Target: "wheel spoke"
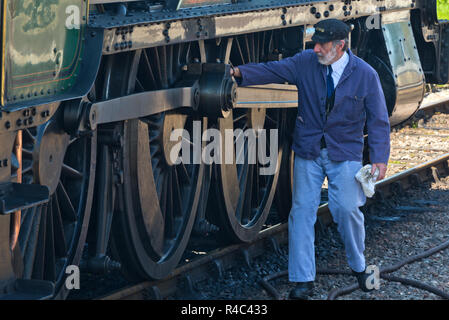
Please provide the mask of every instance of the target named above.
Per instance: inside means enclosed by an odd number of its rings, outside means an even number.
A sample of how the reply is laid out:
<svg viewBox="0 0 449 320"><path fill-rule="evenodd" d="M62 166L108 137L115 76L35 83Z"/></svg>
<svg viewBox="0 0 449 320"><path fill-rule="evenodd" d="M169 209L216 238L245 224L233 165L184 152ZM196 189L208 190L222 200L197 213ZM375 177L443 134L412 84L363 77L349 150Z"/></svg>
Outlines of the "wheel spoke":
<svg viewBox="0 0 449 320"><path fill-rule="evenodd" d="M265 51L264 53L265 47L265 39L267 32L263 31L262 34L262 39L260 49L261 47L261 56L259 59L260 62L260 58L263 60L264 60L265 56Z"/></svg>
<svg viewBox="0 0 449 320"><path fill-rule="evenodd" d="M62 216L57 196L53 196L52 207L53 219L54 229L55 249L55 253L58 258L66 255L68 249L67 248L66 238L63 224L62 220Z"/></svg>
<svg viewBox="0 0 449 320"><path fill-rule="evenodd" d="M145 64L147 67L149 72L148 75L149 75L153 85L152 87L155 88L157 88L157 84L155 78L154 73L152 69L151 64L148 57L147 52L146 50L143 50L145 62Z"/></svg>
<svg viewBox="0 0 449 320"><path fill-rule="evenodd" d="M184 43L178 43L180 44L176 44L176 49L174 57L174 62L175 66L180 67L182 64L181 57L182 59L183 47Z"/></svg>
<svg viewBox="0 0 449 320"><path fill-rule="evenodd" d="M255 62L259 62L260 60L260 46L259 48L260 42L260 32L259 32L255 34L255 51Z"/></svg>
<svg viewBox="0 0 449 320"><path fill-rule="evenodd" d="M47 209L46 229L45 246L45 255L44 264L45 268L44 270L43 277L45 280L54 281L56 280L56 271L55 266L56 262L55 253L54 230L53 218L52 209L52 202L51 200Z"/></svg>
<svg viewBox="0 0 449 320"><path fill-rule="evenodd" d="M63 162L61 174L68 177L76 179L83 179L83 173L70 166L64 163Z"/></svg>
<svg viewBox="0 0 449 320"><path fill-rule="evenodd" d="M238 202L237 207L235 210L236 217L237 221L241 222L243 214L244 206L244 202L245 202L244 198L248 176L248 165L244 164L241 170L239 177L240 186L241 186L239 190L239 198Z"/></svg>
<svg viewBox="0 0 449 320"><path fill-rule="evenodd" d="M174 205L173 198L174 194L172 176L173 178L173 170L170 170L167 179L168 188L167 186L168 191L166 195L167 196L166 215L165 225L166 227L168 237L173 238L175 237L174 230Z"/></svg>
<svg viewBox="0 0 449 320"><path fill-rule="evenodd" d="M24 131L23 129L24 136L24 140L30 140L30 143L35 144L36 140L36 138L30 131L30 129L25 129Z"/></svg>
<svg viewBox="0 0 449 320"><path fill-rule="evenodd" d="M245 64L245 61L242 50L240 45L239 38L236 38L235 40L237 44L237 46L240 56L241 60L241 64Z"/></svg>
<svg viewBox="0 0 449 320"><path fill-rule="evenodd" d="M249 35L249 39L250 43L249 44L251 47L251 56L252 60L251 61L257 62L256 57L256 51L255 44L254 33L253 33Z"/></svg>
<svg viewBox="0 0 449 320"><path fill-rule="evenodd" d="M68 146L72 145L72 144L79 139L76 138L71 138L69 141Z"/></svg>
<svg viewBox="0 0 449 320"><path fill-rule="evenodd" d="M22 156L24 157L29 156L27 157L32 157L33 153L32 150L30 150L26 148L22 148Z"/></svg>
<svg viewBox="0 0 449 320"><path fill-rule="evenodd" d="M251 56L251 52L249 46L249 44L248 35L245 35L244 38L245 47L248 60L246 61L254 61Z"/></svg>
<svg viewBox="0 0 449 320"><path fill-rule="evenodd" d="M22 164L22 175L23 175L31 171L32 171L33 167L32 166L32 161L23 159Z"/></svg>
<svg viewBox="0 0 449 320"><path fill-rule="evenodd" d="M144 87L138 79L136 79L137 85L138 85L140 90L138 91L145 91L145 88Z"/></svg>
<svg viewBox="0 0 449 320"><path fill-rule="evenodd" d="M39 225L38 239L35 248L35 256L33 269L32 274L32 278L37 279L43 279L44 274L45 258L46 233L47 229L47 223L46 225L47 217L47 212L48 208L47 205L43 205L41 212L41 217Z"/></svg>
<svg viewBox="0 0 449 320"><path fill-rule="evenodd" d="M24 255L27 249L27 247L30 242L30 237L32 232L33 222L35 218L36 209L38 208L34 207L33 208L27 209L24 213L22 218L20 231L19 244L23 254L21 255Z"/></svg>
<svg viewBox="0 0 449 320"><path fill-rule="evenodd" d="M72 203L68 194L65 188L61 182L60 181L57 189L58 201L59 202L63 218L69 221L74 222L77 220L77 214Z"/></svg>
<svg viewBox="0 0 449 320"><path fill-rule="evenodd" d="M174 82L173 76L173 45L170 45L165 47L169 50L166 50L166 59L165 64L167 67L166 71L168 84L170 84Z"/></svg>
<svg viewBox="0 0 449 320"><path fill-rule="evenodd" d="M183 216L183 205L181 191L182 186L178 178L178 176L176 168L173 171L173 191L174 197L173 201L174 207L174 214L177 216Z"/></svg>
<svg viewBox="0 0 449 320"><path fill-rule="evenodd" d="M244 113L243 114L239 116L234 118L233 121L235 123L247 117L247 113L246 112Z"/></svg>
<svg viewBox="0 0 449 320"><path fill-rule="evenodd" d="M273 119L272 117L268 115L268 112L265 117L265 119L270 121L275 127L278 125L278 121Z"/></svg>
<svg viewBox="0 0 449 320"><path fill-rule="evenodd" d="M168 88L169 86L167 70L167 64L166 47L164 46L162 47L158 47L160 51L159 54L160 62L159 67L161 76L161 80L162 88Z"/></svg>
<svg viewBox="0 0 449 320"><path fill-rule="evenodd" d="M38 241L40 226L42 207L43 206L39 206L34 212L31 217L31 227L29 235L27 241L24 246L23 252L24 260L24 266L23 277L28 280L32 275Z"/></svg>
<svg viewBox="0 0 449 320"><path fill-rule="evenodd" d="M191 183L190 177L186 166L184 163L179 164L181 165L176 166L176 169L178 172L177 176L178 175L180 183L184 184L185 185L190 185Z"/></svg>
<svg viewBox="0 0 449 320"><path fill-rule="evenodd" d="M165 173L161 176L162 189L160 199L160 203L161 211L162 211L165 223L167 226L167 215L166 217L167 209L167 197L168 190L167 192L168 186L168 180Z"/></svg>
<svg viewBox="0 0 449 320"><path fill-rule="evenodd" d="M164 181L163 176L161 170L158 166L153 165L153 172L155 179L156 189L158 197L158 199L162 199L163 188L164 186ZM161 211L162 209L162 202L161 204Z"/></svg>
<svg viewBox="0 0 449 320"><path fill-rule="evenodd" d="M257 182L255 180L255 169L256 165L254 165L250 164L248 170L248 181L246 189L245 200L245 205L243 209L243 212L241 222L244 225L248 224L252 215L253 211L253 205L254 191L253 193L254 186Z"/></svg>
<svg viewBox="0 0 449 320"><path fill-rule="evenodd" d="M236 216L238 221L241 222L243 215L243 211L245 208L244 204L245 202L246 191L248 184L249 168L250 166L247 161L248 157L248 152L247 143L245 143L244 152L244 162L245 163L240 166L240 171L238 172L239 190L239 195L238 206L236 209Z"/></svg>
<svg viewBox="0 0 449 320"><path fill-rule="evenodd" d="M257 160L254 170L254 176L255 180L254 187L253 191L254 197L253 197L255 201L253 202L256 209L259 207L259 203L260 204L262 199L260 197L260 190L262 187L260 179L259 170L260 170L259 163Z"/></svg>
<svg viewBox="0 0 449 320"><path fill-rule="evenodd" d="M243 144L239 144L237 143L240 139L244 139L246 138L241 136L244 135L244 132L247 127L247 125L245 124L242 129L242 130L238 135L235 140L236 142L235 152L236 156L235 161L247 161L248 159L248 141L244 141L244 143ZM241 148L237 149L237 146L241 146ZM242 156L242 152L243 154L243 159Z"/></svg>
<svg viewBox="0 0 449 320"><path fill-rule="evenodd" d="M162 78L162 74L160 66L161 64L159 57L158 48L156 47L157 48L153 48L154 56L154 60L156 67L159 81L155 83L160 85L156 85L155 89L156 88L160 89L162 82L163 84Z"/></svg>

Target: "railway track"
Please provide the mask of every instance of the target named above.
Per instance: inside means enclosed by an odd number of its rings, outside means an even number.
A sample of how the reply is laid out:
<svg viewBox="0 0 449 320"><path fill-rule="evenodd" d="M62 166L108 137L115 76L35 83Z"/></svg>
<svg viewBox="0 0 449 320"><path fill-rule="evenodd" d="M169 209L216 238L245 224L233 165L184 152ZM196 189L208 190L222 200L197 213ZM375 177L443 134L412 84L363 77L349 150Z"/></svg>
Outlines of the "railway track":
<svg viewBox="0 0 449 320"><path fill-rule="evenodd" d="M279 253L281 245L286 243L288 239L287 223L277 223L261 231L258 239L250 243L236 244L222 248L194 252L194 256L183 260L183 264L173 271L166 279L158 281L147 281L125 287L105 295L97 296L96 299L107 300L146 299L168 299L178 292L182 292L183 297L202 298L195 290L195 284L211 277L222 277L226 270L238 264L244 264L250 268L254 259L268 250ZM392 196L400 194L412 186L429 181L439 181L440 177L449 176L449 153L441 154L445 149L439 149L431 154L440 153L436 158L412 167L409 162L407 169L392 173L384 180L376 184L376 193L375 200L368 200L366 206L368 213L374 202L384 201ZM396 133L405 128L418 129L420 121L429 119L432 114L449 114L449 101L446 97L430 102L424 103L416 115L399 129ZM323 204L318 211L319 223L324 226L329 225L332 221L327 204ZM208 246L213 248L216 244L212 242ZM425 148L413 147L416 151ZM415 132L406 133L420 136ZM449 128L441 128L447 130L449 135ZM419 129L430 130L425 128Z"/></svg>

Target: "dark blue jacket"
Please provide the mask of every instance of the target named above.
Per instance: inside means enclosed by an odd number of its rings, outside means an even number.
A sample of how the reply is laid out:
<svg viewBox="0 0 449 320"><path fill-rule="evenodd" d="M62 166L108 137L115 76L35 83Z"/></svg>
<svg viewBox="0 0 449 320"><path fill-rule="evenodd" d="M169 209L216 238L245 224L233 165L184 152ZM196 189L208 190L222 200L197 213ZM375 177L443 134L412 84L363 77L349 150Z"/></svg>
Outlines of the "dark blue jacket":
<svg viewBox="0 0 449 320"><path fill-rule="evenodd" d="M327 68L319 63L316 54L311 50L306 50L291 57L278 61L257 64L253 63L239 66L242 76L239 80L239 86L259 85L273 83L286 83L295 84L298 89L298 113L293 140L293 149L297 155L308 160L315 159L320 155L320 141L324 133L328 150L329 158L334 161L361 161L363 156L364 136L364 127L366 121L368 132L368 139L370 159L371 163L388 163L390 151L390 124L385 99L377 72L369 65L349 51L349 62L336 88L334 107L327 120L325 112L327 91L326 76Z"/></svg>

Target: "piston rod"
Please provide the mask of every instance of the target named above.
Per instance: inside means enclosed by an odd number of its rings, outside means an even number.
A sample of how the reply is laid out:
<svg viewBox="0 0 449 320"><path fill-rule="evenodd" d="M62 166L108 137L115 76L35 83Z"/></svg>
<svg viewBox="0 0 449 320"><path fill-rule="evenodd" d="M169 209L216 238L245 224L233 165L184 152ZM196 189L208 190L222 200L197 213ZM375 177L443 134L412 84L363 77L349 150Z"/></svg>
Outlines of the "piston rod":
<svg viewBox="0 0 449 320"><path fill-rule="evenodd" d="M144 117L163 112L175 110L181 108L191 108L196 111L200 92L197 83L194 86L144 92L104 101L98 102L91 105L89 112L89 122L91 129L95 129L98 124L102 124ZM240 87L236 89L237 100L234 108L259 108L263 109L274 108L296 108L298 104L296 87L289 85L262 85L264 86Z"/></svg>

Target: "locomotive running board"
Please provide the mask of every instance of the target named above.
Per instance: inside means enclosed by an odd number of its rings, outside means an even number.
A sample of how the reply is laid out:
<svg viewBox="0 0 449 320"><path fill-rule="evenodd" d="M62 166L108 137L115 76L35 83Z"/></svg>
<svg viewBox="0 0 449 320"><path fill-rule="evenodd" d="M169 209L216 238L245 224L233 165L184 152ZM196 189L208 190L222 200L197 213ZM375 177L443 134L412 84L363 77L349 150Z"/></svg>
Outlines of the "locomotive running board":
<svg viewBox="0 0 449 320"><path fill-rule="evenodd" d="M0 215L4 215L13 213L20 210L24 210L41 204L47 203L49 200L49 191L48 187L36 184L28 184L14 183L9 182L0 184Z"/></svg>
<svg viewBox="0 0 449 320"><path fill-rule="evenodd" d="M422 3L415 0L387 1L370 0L358 1L344 1L334 0L328 1L306 0L280 0L276 1L250 1L240 2L230 5L226 4L209 6L203 6L175 11L160 10L147 12L143 11L137 11L125 16L118 16L110 12L101 13L92 11L89 17L89 27L103 29L104 33L102 54L106 55L146 48L169 45L184 42L230 37L242 34L299 26L312 25L324 19L329 18L344 20L374 16L388 12L409 11L417 7Z"/></svg>
<svg viewBox="0 0 449 320"><path fill-rule="evenodd" d="M293 85L271 84L269 85L263 85L247 87L239 87L237 90L238 99L236 108L261 108L265 109L270 108L296 108L298 105L298 98L297 87Z"/></svg>
<svg viewBox="0 0 449 320"><path fill-rule="evenodd" d="M30 280L16 279L13 285L13 291L4 295L0 295L0 300L47 300L52 298L54 294L54 285L52 282L43 280Z"/></svg>

